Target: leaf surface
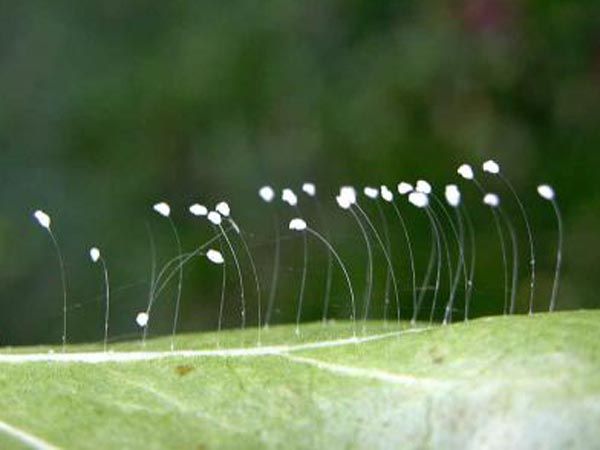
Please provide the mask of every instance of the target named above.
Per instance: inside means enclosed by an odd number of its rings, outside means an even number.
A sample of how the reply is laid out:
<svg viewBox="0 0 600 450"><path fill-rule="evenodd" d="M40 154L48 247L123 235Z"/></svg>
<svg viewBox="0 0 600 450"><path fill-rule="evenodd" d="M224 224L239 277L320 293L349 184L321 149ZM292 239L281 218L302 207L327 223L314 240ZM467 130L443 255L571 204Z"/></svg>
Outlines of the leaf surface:
<svg viewBox="0 0 600 450"><path fill-rule="evenodd" d="M139 342L116 344L108 354L101 354L101 346L70 346L66 357L57 349L39 348L3 349L0 353L0 448L149 449L278 448L315 449L441 448L446 449L481 448L594 448L600 440L600 312L592 311L485 318L444 327L397 330L397 325L372 323L354 341L349 323L303 324L301 337L294 336L294 326L278 326L262 332L262 346L256 348L256 330L179 335L175 354L169 352L170 338L153 339L142 349ZM47 360L70 357L72 361ZM34 354L39 361L27 361ZM93 354L106 360L90 359Z"/></svg>

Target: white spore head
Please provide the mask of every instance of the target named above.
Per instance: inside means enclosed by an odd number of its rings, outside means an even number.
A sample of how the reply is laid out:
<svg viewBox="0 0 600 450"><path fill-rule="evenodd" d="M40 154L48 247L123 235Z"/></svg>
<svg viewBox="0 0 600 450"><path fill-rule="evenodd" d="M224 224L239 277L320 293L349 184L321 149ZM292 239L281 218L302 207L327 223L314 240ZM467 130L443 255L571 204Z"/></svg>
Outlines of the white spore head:
<svg viewBox="0 0 600 450"><path fill-rule="evenodd" d="M314 197L316 194L316 187L314 183L306 182L302 184L302 191L308 195L312 197Z"/></svg>
<svg viewBox="0 0 600 450"><path fill-rule="evenodd" d="M340 196L344 197L350 205L355 204L357 201L357 193L355 188L351 186L342 186L340 189Z"/></svg>
<svg viewBox="0 0 600 450"><path fill-rule="evenodd" d="M555 197L555 192L553 188L549 185L548 184L538 185L537 190L538 194L543 198L550 201L554 199Z"/></svg>
<svg viewBox="0 0 600 450"><path fill-rule="evenodd" d="M337 196L336 197L336 201L339 207L343 209L349 209L351 206L351 204L347 197L344 196L340 194Z"/></svg>
<svg viewBox="0 0 600 450"><path fill-rule="evenodd" d="M415 191L423 193L429 195L432 191L432 187L430 183L424 180L418 180L416 184L416 186Z"/></svg>
<svg viewBox="0 0 600 450"><path fill-rule="evenodd" d="M426 208L429 204L429 200L428 195L422 192L416 192L416 191L410 193L408 199L410 203L419 208Z"/></svg>
<svg viewBox="0 0 600 450"><path fill-rule="evenodd" d="M153 209L159 214L165 217L169 217L171 212L170 206L166 203L165 202L161 202L154 205L153 204Z"/></svg>
<svg viewBox="0 0 600 450"><path fill-rule="evenodd" d="M383 200L387 202L392 202L394 197L393 193L392 192L387 186L383 185L380 188L380 193Z"/></svg>
<svg viewBox="0 0 600 450"><path fill-rule="evenodd" d="M403 181L398 184L397 189L399 194L401 195L405 195L413 191L413 186L409 183Z"/></svg>
<svg viewBox="0 0 600 450"><path fill-rule="evenodd" d="M210 249L206 252L206 256L209 261L215 264L219 265L224 263L224 258L222 254L218 251L214 249Z"/></svg>
<svg viewBox="0 0 600 450"><path fill-rule="evenodd" d="M500 204L500 199L497 194L491 193L489 193L485 195L483 199L483 203L489 206L494 208L499 206Z"/></svg>
<svg viewBox="0 0 600 450"><path fill-rule="evenodd" d="M264 201L267 203L271 203L274 199L275 197L275 193L274 189L270 186L267 185L262 187L259 190L259 195L262 199Z"/></svg>
<svg viewBox="0 0 600 450"><path fill-rule="evenodd" d="M90 258L92 261L92 262L96 263L100 260L101 254L98 248L94 247L92 247L89 252Z"/></svg>
<svg viewBox="0 0 600 450"><path fill-rule="evenodd" d="M469 180L473 180L474 178L474 172L471 166L467 164L462 164L457 170L458 174L465 179Z"/></svg>
<svg viewBox="0 0 600 450"><path fill-rule="evenodd" d="M224 217L229 217L231 211L230 207L227 202L223 201L221 202L220 202L215 206L215 210Z"/></svg>
<svg viewBox="0 0 600 450"><path fill-rule="evenodd" d="M136 317L136 322L139 327L144 327L148 324L149 318L149 316L147 312L139 312Z"/></svg>
<svg viewBox="0 0 600 450"><path fill-rule="evenodd" d="M296 206L298 203L298 198L294 192L290 189L286 188L282 190L282 197L281 195L282 200L291 206Z"/></svg>
<svg viewBox="0 0 600 450"><path fill-rule="evenodd" d="M364 195L369 198L372 199L377 199L379 195L379 190L373 187L368 186L363 189L363 191Z"/></svg>
<svg viewBox="0 0 600 450"><path fill-rule="evenodd" d="M456 208L460 205L461 199L461 194L457 186L453 184L445 186L445 196L447 203L451 206Z"/></svg>
<svg viewBox="0 0 600 450"><path fill-rule="evenodd" d="M295 231L302 231L306 230L307 226L307 222L300 218L294 218L290 221L289 225L289 229Z"/></svg>
<svg viewBox="0 0 600 450"><path fill-rule="evenodd" d="M48 215L44 212L40 210L38 210L33 213L34 217L37 221L43 228L50 229L51 225L51 219L49 215Z"/></svg>
<svg viewBox="0 0 600 450"><path fill-rule="evenodd" d="M500 167L498 163L493 160L488 160L483 163L482 167L483 171L492 174L499 174L500 170Z"/></svg>
<svg viewBox="0 0 600 450"><path fill-rule="evenodd" d="M203 217L207 215L208 214L208 210L206 206L196 203L189 207L189 212L193 215L199 217Z"/></svg>
<svg viewBox="0 0 600 450"><path fill-rule="evenodd" d="M208 220L214 225L221 225L222 221L222 216L216 211L210 211L207 216Z"/></svg>

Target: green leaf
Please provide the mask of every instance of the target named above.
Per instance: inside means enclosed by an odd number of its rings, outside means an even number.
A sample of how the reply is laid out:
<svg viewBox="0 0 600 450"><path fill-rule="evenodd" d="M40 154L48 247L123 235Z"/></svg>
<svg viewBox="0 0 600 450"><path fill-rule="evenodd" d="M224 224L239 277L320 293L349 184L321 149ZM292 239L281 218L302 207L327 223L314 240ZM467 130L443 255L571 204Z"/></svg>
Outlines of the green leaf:
<svg viewBox="0 0 600 450"><path fill-rule="evenodd" d="M0 356L0 448L57 447L75 449L151 448L164 449L262 448L366 448L449 448L592 448L600 441L600 311L579 311L528 316L494 317L443 327L398 330L396 324L367 323L367 333L353 340L349 323L303 324L301 337L294 336L294 326L281 326L262 331L262 347L255 348L256 330L178 336L176 354L169 353L170 338L150 340L143 350L139 342L114 345L109 354L101 354L101 346L71 346L65 356L48 348L4 349ZM140 357L139 361L115 361L127 351L127 357ZM109 361L89 363L90 352ZM23 362L33 354L46 361ZM89 362L46 360L68 358ZM181 353L182 349L204 352Z"/></svg>

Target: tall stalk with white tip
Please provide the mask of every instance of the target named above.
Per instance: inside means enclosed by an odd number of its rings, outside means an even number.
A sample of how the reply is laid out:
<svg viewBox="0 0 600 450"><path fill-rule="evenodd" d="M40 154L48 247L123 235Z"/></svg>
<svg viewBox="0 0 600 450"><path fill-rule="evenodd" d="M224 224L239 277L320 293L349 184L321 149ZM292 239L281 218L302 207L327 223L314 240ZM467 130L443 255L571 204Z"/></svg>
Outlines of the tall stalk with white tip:
<svg viewBox="0 0 600 450"><path fill-rule="evenodd" d="M558 239L556 259L555 272L551 297L549 307L549 312L553 312L555 310L558 293L562 261L563 243L563 221L561 212L556 199L556 195L554 189L550 186L546 184L538 186L538 193L542 198L551 202L556 216L558 228ZM533 314L532 310L529 314Z"/></svg>
<svg viewBox="0 0 600 450"><path fill-rule="evenodd" d="M225 302L227 278L227 273L225 261L223 259L222 268L222 276L218 318L217 323L217 334L220 334L222 327ZM207 206L196 203L190 206L189 209L190 214L196 217L206 217L209 213ZM217 226L213 224L211 224L215 236L218 237L221 257L224 252L224 240ZM218 346L219 342L217 342Z"/></svg>
<svg viewBox="0 0 600 450"><path fill-rule="evenodd" d="M536 280L535 267L536 264L535 249L533 234L529 219L524 206L520 198L509 179L500 171L500 167L494 160L487 160L482 167L485 172L498 176L509 189L516 201L526 228L528 238L530 258L530 281L529 304L529 308L530 314L533 310L533 306Z"/></svg>
<svg viewBox="0 0 600 450"><path fill-rule="evenodd" d="M277 291L280 267L281 245L279 219L275 210L273 213L273 225L275 238L273 262L273 267L267 307L264 323L264 327L268 328L271 321ZM275 190L270 186L264 186L259 189L259 195L264 202L268 204L272 203L275 197Z"/></svg>
<svg viewBox="0 0 600 450"><path fill-rule="evenodd" d="M341 209L348 210L357 224L359 228L365 244L367 252L366 280L365 289L363 296L363 303L365 306L365 310L367 310L371 300L373 280L373 255L371 243L367 231L358 216L352 208L352 206L356 201L356 192L354 188L349 186L342 186L336 198L336 202ZM366 319L363 320L363 326Z"/></svg>
<svg viewBox="0 0 600 450"><path fill-rule="evenodd" d="M92 247L89 252L90 258L94 264L100 262L102 266L104 276L105 292L105 309L104 332L104 336L103 347L105 352L107 351L108 333L109 329L110 307L110 288L108 272L107 265L98 248Z"/></svg>
<svg viewBox="0 0 600 450"><path fill-rule="evenodd" d="M333 269L333 256L328 249L327 257L326 279L322 313L322 323L327 324L327 319L331 293ZM325 230L323 234L329 241L331 237L329 229L320 199L317 196L317 191L314 183L306 182L302 184L302 191L308 196L314 198L321 223Z"/></svg>
<svg viewBox="0 0 600 450"><path fill-rule="evenodd" d="M391 261L392 255L391 240L388 221L380 202L379 198L385 194L386 196L392 193L383 186L379 189L371 187L365 187L363 193L370 199L374 200L378 215L383 228L383 237L385 245L385 250ZM384 322L387 326L387 313L390 301L390 292L392 285L392 277L393 275L392 268L388 265L386 272L384 298Z"/></svg>
<svg viewBox="0 0 600 450"><path fill-rule="evenodd" d="M506 245L504 235L500 221L500 216L496 208L493 203L497 202L499 206L499 198L496 196L488 197L488 200L492 201L492 204L486 203L485 198L487 194L480 182L475 178L473 168L467 164L463 164L457 169L457 173L463 178L474 183L479 192L484 198L484 203L490 207L497 232L501 250L504 274L504 307L503 314L507 315L508 309L509 286L508 263L508 259ZM515 271L515 266L513 263L513 275Z"/></svg>
<svg viewBox="0 0 600 450"><path fill-rule="evenodd" d="M229 238L222 225L222 217L220 213L216 211L210 211L207 215L207 219L218 228L222 236L226 242L235 264L237 271L240 291L241 313L241 329L244 330L246 325L246 306L244 282L240 263L234 248Z"/></svg>
<svg viewBox="0 0 600 450"><path fill-rule="evenodd" d="M293 218L289 224L289 229L295 231L310 233L321 241L335 257L343 273L349 290L351 303L351 319L353 330L353 336L356 337L356 311L354 290L347 270L341 258L327 239L319 233L308 226L306 222L300 218Z"/></svg>
<svg viewBox="0 0 600 450"><path fill-rule="evenodd" d="M301 278L297 304L296 325L295 334L300 337L300 324L305 293L308 267L308 242L306 234L303 234L303 262ZM298 197L291 189L287 188L282 190L282 200L290 206L294 208L299 216L302 216L300 209L298 206Z"/></svg>
<svg viewBox="0 0 600 450"><path fill-rule="evenodd" d="M431 311L429 320L430 326L433 321L433 317L439 291L441 272L442 259L441 258L441 246L440 234L433 216L429 207L429 199L427 194L423 192L414 191L409 194L408 199L411 204L416 207L424 210L428 218L430 226L435 238L436 260L437 261L436 268L436 278ZM416 307L420 308L420 304Z"/></svg>
<svg viewBox="0 0 600 450"><path fill-rule="evenodd" d="M258 345L261 345L262 319L262 297L259 277L254 259L252 253L239 225L235 222L231 216L231 211L229 205L223 201L216 205L215 210L225 218L236 232L241 242L250 264L255 284L257 300L257 334L258 332L257 341Z"/></svg>
<svg viewBox="0 0 600 450"><path fill-rule="evenodd" d="M356 201L353 206L359 211L373 233L380 247L386 261L391 278L395 296L397 311L397 321L400 325L401 315L401 308L399 294L396 279L392 262L381 237L379 233L366 213ZM368 315L368 304L365 310L365 314L363 323L363 327Z"/></svg>
<svg viewBox="0 0 600 450"><path fill-rule="evenodd" d="M438 229L442 245L445 251L448 279L448 299L445 311L443 324L447 324L447 318L449 315L448 305L452 305L454 301L455 289L454 273L450 253L450 244L441 220L433 207L429 204L427 208L433 218ZM432 198L440 208L446 217L456 240L459 240L454 224L448 212L442 202L433 191L431 184L424 180L418 180L416 184L416 191L423 193ZM460 266L457 264L456 279L460 277ZM432 307L430 323L435 312Z"/></svg>
<svg viewBox="0 0 600 450"><path fill-rule="evenodd" d="M468 288L467 276L467 272L464 254L464 227L459 209L461 202L461 194L456 185L447 185L444 194L448 205L455 210L459 230L457 231L452 219L446 209L436 196L436 199L442 208L451 227L459 249L457 268L452 287L450 299L447 305L443 323L448 324L452 318L453 306L460 279L461 271L465 282L465 295Z"/></svg>
<svg viewBox="0 0 600 450"><path fill-rule="evenodd" d="M416 325L416 317L418 308L417 303L416 269L415 265L413 249L411 239L404 218L394 200L393 193L386 187L382 185L382 198L391 204L401 225L406 243L409 256L409 261L411 273L412 285L412 299L413 313L411 321L411 326ZM407 193L401 183L398 186L398 190L399 194L404 195Z"/></svg>
<svg viewBox="0 0 600 450"><path fill-rule="evenodd" d="M63 322L62 345L62 351L66 352L67 336L67 298L66 275L63 256L56 238L52 230L50 216L40 210L34 211L34 217L41 227L47 230L56 252L59 264L61 278L63 297Z"/></svg>
<svg viewBox="0 0 600 450"><path fill-rule="evenodd" d="M175 239L177 247L177 256L182 257L182 246L178 231L171 217L171 209L169 205L163 201L154 205L153 208L157 213L166 218L167 218L171 227L173 235ZM183 269L180 265L178 275L178 281L176 298L171 340L171 351L175 350L175 338L179 317L180 304L182 292L183 278Z"/></svg>

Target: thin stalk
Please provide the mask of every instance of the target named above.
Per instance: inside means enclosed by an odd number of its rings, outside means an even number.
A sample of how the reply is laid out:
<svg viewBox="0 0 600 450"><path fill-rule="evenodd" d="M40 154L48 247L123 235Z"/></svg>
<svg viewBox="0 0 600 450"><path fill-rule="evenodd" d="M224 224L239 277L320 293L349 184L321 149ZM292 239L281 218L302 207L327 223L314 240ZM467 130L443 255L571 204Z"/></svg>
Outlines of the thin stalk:
<svg viewBox="0 0 600 450"><path fill-rule="evenodd" d="M490 208L492 213L500 244L502 256L504 273L504 305L503 314L507 316L508 302L508 296L509 285L508 277L509 279L508 270L507 253L503 230L501 226L500 221L499 215L495 208ZM486 192L479 181L475 178L473 178L473 181L483 197Z"/></svg>
<svg viewBox="0 0 600 450"><path fill-rule="evenodd" d="M430 241L431 241L429 258L428 263L426 270L420 290L416 309L413 314L413 317L411 321L412 325L416 325L416 321L423 302L426 294L429 289L429 284L434 268L436 262L437 250L436 232L434 228L430 225Z"/></svg>
<svg viewBox="0 0 600 450"><path fill-rule="evenodd" d="M512 266L512 271L511 294L509 314L512 315L515 311L516 298L518 278L518 244L515 229L510 219L505 212L501 206L497 207L504 222L508 230L511 241L513 261Z"/></svg>
<svg viewBox="0 0 600 450"><path fill-rule="evenodd" d="M265 328L268 328L270 323L276 297L280 265L280 249L281 245L279 224L279 220L276 214L274 212L273 217L275 237L274 256L273 260L274 262L270 288L268 305L265 318Z"/></svg>
<svg viewBox="0 0 600 450"><path fill-rule="evenodd" d="M356 305L354 292L350 278L347 270L342 260L331 244L319 233L307 226L306 231L310 233L317 238L326 245L329 251L333 254L341 268L343 272L350 292L351 304L351 319L353 326L353 336L356 337Z"/></svg>
<svg viewBox="0 0 600 450"><path fill-rule="evenodd" d="M218 326L217 331L219 335L222 329L223 316L224 310L226 291L226 282L227 278L226 267L225 261L222 265L222 279L220 300L219 307ZM224 254L224 240L220 234L217 226L213 224L213 230L218 237L219 235L219 245L221 254Z"/></svg>
<svg viewBox="0 0 600 450"><path fill-rule="evenodd" d="M296 324L295 333L298 337L300 334L300 323L305 292L307 274L308 262L308 242L307 237L305 233L303 233L303 266L299 293L296 320ZM300 210L296 205L296 210L299 217L303 217Z"/></svg>
<svg viewBox="0 0 600 450"><path fill-rule="evenodd" d="M459 250L458 259L456 266L457 268L454 274L454 278L451 287L450 296L446 308L443 323L445 325L451 322L452 318L453 308L461 273L463 274L466 289L467 275L464 254L464 231L462 227L462 222L459 215L457 214L460 231L458 231L448 210L440 199L434 193L432 196L442 211L451 229L453 236L456 241Z"/></svg>
<svg viewBox="0 0 600 450"><path fill-rule="evenodd" d="M66 350L67 338L67 300L66 277L66 273L64 265L64 261L60 247L56 238L50 227L47 229L50 236L56 251L58 259L61 277L62 288L63 292L63 325L62 344L62 348L63 354Z"/></svg>
<svg viewBox="0 0 600 450"><path fill-rule="evenodd" d="M183 278L183 268L180 266L179 270L177 292L175 308L172 331L171 344L171 351L173 351L175 347L175 338L179 316L180 303L181 299ZM168 217L177 245L178 256L182 256L182 247L178 231L171 217Z"/></svg>
<svg viewBox="0 0 600 450"><path fill-rule="evenodd" d="M104 258L100 256L100 261L102 265L104 274L105 289L106 301L105 313L104 332L104 352L108 351L107 350L107 346L109 325L110 309L110 289L108 273L107 267Z"/></svg>
<svg viewBox="0 0 600 450"><path fill-rule="evenodd" d="M373 256L371 244L366 230L364 226L355 211L351 207L349 210L353 216L360 229L367 248L367 276L365 289L364 296L364 306L365 304L363 319L363 331L367 319L366 315L368 311L368 306L370 303L372 293L373 273Z"/></svg>
<svg viewBox="0 0 600 450"><path fill-rule="evenodd" d="M154 299L158 298L175 274L192 259L203 254L202 250L204 249L219 239L219 236L215 236L191 252L183 254L177 257L173 258L164 265L155 282ZM171 271L167 276L167 270L177 263L179 263ZM165 277L164 281L161 280Z"/></svg>
<svg viewBox="0 0 600 450"><path fill-rule="evenodd" d="M326 324L330 301L332 285L333 265L333 257L332 253L328 249L327 255L327 259L326 280L324 297L323 306L323 311L322 320L323 324ZM316 200L317 208L321 223L325 230L324 235L329 241L331 238L331 234L325 216L321 202L317 198Z"/></svg>
<svg viewBox="0 0 600 450"><path fill-rule="evenodd" d="M391 203L400 222L403 230L408 250L410 263L412 283L413 316L411 323L414 326L416 323L417 299L416 274L414 257L411 240L408 231L404 218L401 214L399 209L396 204L393 202Z"/></svg>
<svg viewBox="0 0 600 450"><path fill-rule="evenodd" d="M247 242L243 235L241 230L233 220L234 219L229 218L228 220L234 228L239 230L238 235L250 263L253 276L255 283L256 292L257 298L257 320L258 324L257 329L258 336L257 337L257 341L258 345L261 345L262 317L261 318L262 310L261 291L259 278L254 259Z"/></svg>
<svg viewBox="0 0 600 450"><path fill-rule="evenodd" d="M436 212L429 205L427 208L430 212L434 220L436 227L438 228L442 246L445 250L446 262L448 268L447 272L448 276L449 291L453 290L452 289L453 277L453 271L450 253L449 244L446 234ZM434 308L435 305L433 305L430 317L430 324L432 323L432 319L435 313ZM440 249L440 258L442 257L441 254L441 246ZM449 297L452 293L449 292ZM450 297L449 298L448 303L450 302Z"/></svg>
<svg viewBox="0 0 600 450"><path fill-rule="evenodd" d="M380 220L383 225L383 230L385 246L387 252L391 260L392 257L390 232L389 225L387 219L379 200L375 199L376 206ZM386 274L384 300L384 323L387 323L387 313L390 301L389 297L391 285L392 276L392 271L389 266Z"/></svg>
<svg viewBox="0 0 600 450"><path fill-rule="evenodd" d="M536 263L535 248L533 234L529 219L523 204L512 184L502 173L498 173L500 177L512 193L517 203L527 230L528 239L530 255L530 282L529 305L529 312L532 313L533 309L533 304L535 292L536 278L536 272L535 267Z"/></svg>
<svg viewBox="0 0 600 450"><path fill-rule="evenodd" d="M245 297L244 284L241 267L237 256L233 246L222 225L220 223L218 226L222 236L225 239L231 254L234 260L235 265L237 270L240 289L241 313L241 329L244 330L246 325L246 306Z"/></svg>
<svg viewBox="0 0 600 450"><path fill-rule="evenodd" d="M377 230L368 216L362 208L356 203L355 205L364 218L367 223L374 234L380 246L386 260L388 266L388 270L390 271L395 295L397 310L397 319L399 326L400 324L401 314L399 295L394 271L390 256L387 251L383 242ZM365 311L365 319L367 316L368 311Z"/></svg>
<svg viewBox="0 0 600 450"><path fill-rule="evenodd" d="M156 253L156 249L155 242L151 227L147 221L146 225L150 246L151 262L150 283L148 297L148 305L146 311L149 317L154 300L154 294L156 279L157 260ZM142 337L142 346L145 346L148 331L149 321L143 328Z"/></svg>
<svg viewBox="0 0 600 450"><path fill-rule="evenodd" d="M474 276L476 261L476 242L474 228L470 215L466 207L463 202L462 207L462 214L465 220L467 233L470 241L471 257L469 272L465 297L465 314L464 321L468 322L470 304L474 287ZM460 219L461 213L457 208L457 214Z"/></svg>
<svg viewBox="0 0 600 450"><path fill-rule="evenodd" d="M561 213L558 204L554 198L551 201L557 219L558 227L558 243L556 261L555 274L550 304L549 307L549 312L553 312L555 309L559 286L560 274L562 262L563 242L563 222Z"/></svg>
<svg viewBox="0 0 600 450"><path fill-rule="evenodd" d="M440 235L438 230L434 219L432 215L429 206L425 210L428 217L430 221L430 225L434 233L435 238L436 250L437 261L436 278L434 292L434 296L432 301L432 305L429 322L429 326L431 326L433 322L434 313L435 309L440 286L441 272L442 261L441 254L441 246Z"/></svg>

